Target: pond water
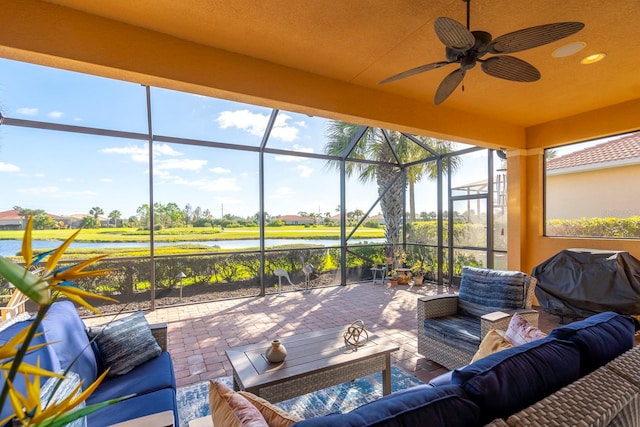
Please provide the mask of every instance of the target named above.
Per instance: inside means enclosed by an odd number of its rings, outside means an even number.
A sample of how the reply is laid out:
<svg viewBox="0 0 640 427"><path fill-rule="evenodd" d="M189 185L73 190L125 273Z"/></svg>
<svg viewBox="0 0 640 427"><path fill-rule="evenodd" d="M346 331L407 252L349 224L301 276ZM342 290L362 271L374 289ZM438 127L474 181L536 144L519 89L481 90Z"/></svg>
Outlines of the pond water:
<svg viewBox="0 0 640 427"><path fill-rule="evenodd" d="M205 245L224 249L242 249L247 248L258 249L260 244L258 239L246 239L244 240L196 241L172 242L156 242L155 247L191 244ZM270 247L296 244L321 245L326 247L335 246L339 246L340 241L335 239L265 239L265 246ZM149 242L75 242L69 247L74 248L122 248L149 247ZM22 242L19 240L0 240L0 256L15 256L21 249ZM32 245L33 249L55 248L59 246L62 242L47 240L33 240ZM350 239L348 244L360 244L364 242L379 244L384 242L384 238L373 238L369 239Z"/></svg>

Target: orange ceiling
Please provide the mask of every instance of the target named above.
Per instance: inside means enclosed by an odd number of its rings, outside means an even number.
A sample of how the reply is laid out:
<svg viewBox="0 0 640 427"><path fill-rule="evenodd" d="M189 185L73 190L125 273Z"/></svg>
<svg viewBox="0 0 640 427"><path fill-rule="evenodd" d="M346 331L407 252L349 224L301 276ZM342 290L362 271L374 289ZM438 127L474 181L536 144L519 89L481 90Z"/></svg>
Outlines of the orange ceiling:
<svg viewBox="0 0 640 427"><path fill-rule="evenodd" d="M313 79L322 78L328 87L358 88L374 98L389 96L418 105L433 105L433 96L441 80L456 68L454 64L384 85L376 84L382 79L419 65L444 60L444 47L435 35L433 24L436 17L445 16L466 24L466 3L460 0L180 0L48 0L53 4L158 34L248 59L278 66L277 70L290 70ZM563 40L512 55L529 62L540 70L542 77L538 82L524 83L501 80L484 73L478 65L467 73L462 85L441 105L429 110L435 117L442 111L450 112L461 118L472 115L476 126L493 121L523 129L591 111L640 99L640 2L636 0L535 0L471 0L471 28L490 32L494 37L526 27L562 21L579 21L586 24L583 30ZM570 57L554 58L550 54L558 47L577 41L586 42L586 48ZM597 52L607 53L604 61L591 65L580 65L580 58ZM237 93L243 89L221 82L219 89ZM110 63L110 67L128 68L127 57L120 64ZM207 70L213 80L218 71L224 69L222 63L219 68ZM55 46L51 46L49 55L57 55ZM265 73L263 83L268 85L270 76ZM7 50L3 55L20 57ZM248 93L255 83L246 83ZM51 43L55 44L55 34L50 34ZM29 4L45 3L29 0Z"/></svg>

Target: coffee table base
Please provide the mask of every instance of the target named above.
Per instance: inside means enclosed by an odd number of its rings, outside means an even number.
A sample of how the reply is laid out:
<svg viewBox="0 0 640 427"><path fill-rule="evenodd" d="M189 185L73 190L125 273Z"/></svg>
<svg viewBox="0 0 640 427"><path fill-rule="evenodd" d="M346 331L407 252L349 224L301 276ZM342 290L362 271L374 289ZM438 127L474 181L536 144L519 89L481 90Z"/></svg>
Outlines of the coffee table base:
<svg viewBox="0 0 640 427"><path fill-rule="evenodd" d="M331 367L319 372L307 374L303 376L289 379L283 382L271 385L245 389L245 390L274 403L339 384L382 371L383 389L383 396L391 393L391 377L390 354L386 353L366 359L335 367ZM234 370L234 390L241 389Z"/></svg>

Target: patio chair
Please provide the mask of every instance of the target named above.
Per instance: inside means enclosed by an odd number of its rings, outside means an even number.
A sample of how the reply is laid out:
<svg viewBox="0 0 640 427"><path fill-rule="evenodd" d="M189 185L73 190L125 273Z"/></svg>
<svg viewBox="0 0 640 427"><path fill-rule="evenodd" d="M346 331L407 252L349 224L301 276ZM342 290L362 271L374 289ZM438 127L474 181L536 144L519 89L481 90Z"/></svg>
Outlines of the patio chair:
<svg viewBox="0 0 640 427"><path fill-rule="evenodd" d="M28 299L24 294L15 288L6 306L0 308L1 317L1 321L4 322L13 319L26 312L25 305Z"/></svg>
<svg viewBox="0 0 640 427"><path fill-rule="evenodd" d="M491 328L506 330L513 315L516 311L533 325L538 326L538 312L531 309L536 279L524 273L516 271L504 271L467 267L463 267L459 294L445 294L418 298L418 353L450 370L464 366L470 363L479 346L482 339Z"/></svg>

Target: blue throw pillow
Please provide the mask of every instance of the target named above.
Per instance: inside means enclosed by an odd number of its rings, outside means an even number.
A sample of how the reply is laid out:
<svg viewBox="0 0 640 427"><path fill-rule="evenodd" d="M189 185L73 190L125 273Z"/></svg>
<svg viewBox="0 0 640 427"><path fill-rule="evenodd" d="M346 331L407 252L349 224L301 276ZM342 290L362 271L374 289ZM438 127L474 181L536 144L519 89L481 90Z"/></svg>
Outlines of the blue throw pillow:
<svg viewBox="0 0 640 427"><path fill-rule="evenodd" d="M110 370L107 376L111 377L125 374L143 363L160 355L162 351L154 337L147 321L142 312L138 311L127 317L112 322L104 326L90 328L89 337L95 339L102 361L102 365Z"/></svg>
<svg viewBox="0 0 640 427"><path fill-rule="evenodd" d="M464 266L462 271L459 295L459 308L463 313L479 317L485 314L502 309L513 309L524 308L527 291L525 281L527 275L518 271L505 271Z"/></svg>
<svg viewBox="0 0 640 427"><path fill-rule="evenodd" d="M464 427L477 425L480 415L480 410L477 405L468 399L462 389L457 386L445 386L434 388L427 385L422 385L393 393L373 402L361 406L345 414L332 414L311 418L292 425L296 427L355 427L374 426L378 427L431 425L445 427L464 426Z"/></svg>
<svg viewBox="0 0 640 427"><path fill-rule="evenodd" d="M78 373L83 381L83 387L86 388L96 380L98 372L97 362L85 331L85 326L78 314L74 304L69 301L57 301L50 307L45 318L42 323L47 341L50 342L60 361L60 366L64 370L70 367L71 371Z"/></svg>
<svg viewBox="0 0 640 427"><path fill-rule="evenodd" d="M634 346L635 328L635 322L631 317L611 312L604 312L592 316L586 319L556 328L550 332L549 336L573 342L578 346L581 356L581 368L583 376L604 365Z"/></svg>
<svg viewBox="0 0 640 427"><path fill-rule="evenodd" d="M481 421L483 425L497 418L504 418L525 408L576 380L580 377L580 354L575 344L555 339L545 338L492 354L452 373L452 384L460 385L471 399L481 408L482 414Z"/></svg>

